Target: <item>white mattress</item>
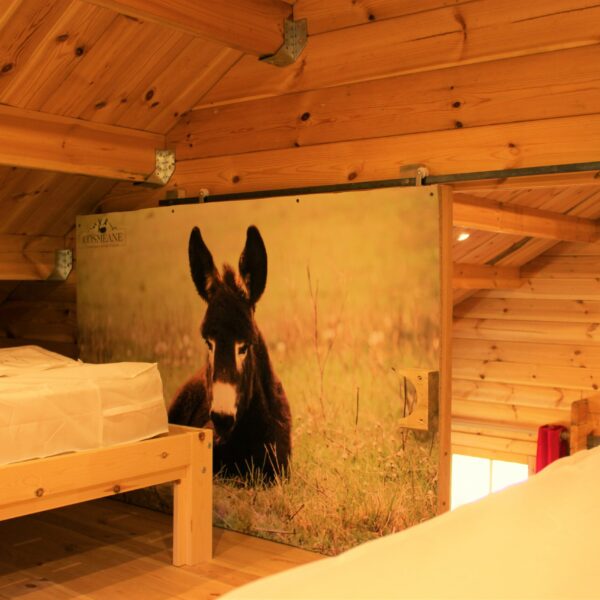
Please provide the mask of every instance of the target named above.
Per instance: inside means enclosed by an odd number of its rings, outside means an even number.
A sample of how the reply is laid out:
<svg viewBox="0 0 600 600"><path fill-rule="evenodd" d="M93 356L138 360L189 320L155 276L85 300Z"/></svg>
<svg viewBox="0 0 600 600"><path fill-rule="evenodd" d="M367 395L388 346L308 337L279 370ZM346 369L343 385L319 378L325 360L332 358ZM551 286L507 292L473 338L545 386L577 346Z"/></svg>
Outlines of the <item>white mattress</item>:
<svg viewBox="0 0 600 600"><path fill-rule="evenodd" d="M598 543L600 532L600 447L559 460L525 482L400 533L367 543L341 555L306 565L250 584L223 596L229 600L342 599L360 599L407 598L465 599L600 598Z"/></svg>
<svg viewBox="0 0 600 600"><path fill-rule="evenodd" d="M155 364L145 363L85 364L33 346L0 349L0 464L4 464L63 453L107 446L149 438L167 431L167 417L160 375Z"/></svg>

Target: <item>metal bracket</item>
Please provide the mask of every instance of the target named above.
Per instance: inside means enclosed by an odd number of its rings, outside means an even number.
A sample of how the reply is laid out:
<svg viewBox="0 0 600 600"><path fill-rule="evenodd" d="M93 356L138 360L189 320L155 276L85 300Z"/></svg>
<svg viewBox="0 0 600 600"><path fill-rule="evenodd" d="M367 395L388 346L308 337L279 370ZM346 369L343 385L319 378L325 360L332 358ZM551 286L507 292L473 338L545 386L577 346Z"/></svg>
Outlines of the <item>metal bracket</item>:
<svg viewBox="0 0 600 600"><path fill-rule="evenodd" d="M424 181L427 176L429 176L429 170L427 166L423 164L411 164L400 167L400 171L401 177L406 178L415 178L415 186L419 187L424 185Z"/></svg>
<svg viewBox="0 0 600 600"><path fill-rule="evenodd" d="M155 169L153 173L146 178L146 182L151 184L164 185L168 183L175 170L175 151L165 149L155 150L155 151Z"/></svg>
<svg viewBox="0 0 600 600"><path fill-rule="evenodd" d="M273 65L279 67L284 67L293 64L306 46L308 34L307 19L301 19L297 21L287 18L284 22L284 41L282 45L274 54L261 57L259 60Z"/></svg>
<svg viewBox="0 0 600 600"><path fill-rule="evenodd" d="M61 249L55 251L55 259L54 268L47 278L47 280L63 281L67 279L73 267L73 252L69 249Z"/></svg>

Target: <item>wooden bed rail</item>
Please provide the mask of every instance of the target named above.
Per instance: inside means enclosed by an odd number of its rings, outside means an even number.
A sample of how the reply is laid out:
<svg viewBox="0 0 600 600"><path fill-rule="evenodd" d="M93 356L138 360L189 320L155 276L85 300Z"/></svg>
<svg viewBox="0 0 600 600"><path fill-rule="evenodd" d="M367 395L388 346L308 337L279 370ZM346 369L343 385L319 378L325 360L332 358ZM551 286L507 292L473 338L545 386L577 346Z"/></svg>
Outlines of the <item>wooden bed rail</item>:
<svg viewBox="0 0 600 600"><path fill-rule="evenodd" d="M159 484L174 482L173 561L174 565L192 565L212 558L212 431L178 426L169 426L169 434L156 438L104 448L95 449L0 466L0 520L7 519Z"/></svg>

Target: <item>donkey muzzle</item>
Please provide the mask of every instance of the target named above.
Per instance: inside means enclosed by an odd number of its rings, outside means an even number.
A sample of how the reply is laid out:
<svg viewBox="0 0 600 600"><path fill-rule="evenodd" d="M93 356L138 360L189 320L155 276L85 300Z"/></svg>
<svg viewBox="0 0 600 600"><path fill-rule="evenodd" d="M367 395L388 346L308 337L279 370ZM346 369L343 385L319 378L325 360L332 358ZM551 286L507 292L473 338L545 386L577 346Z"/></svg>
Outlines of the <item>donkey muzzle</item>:
<svg viewBox="0 0 600 600"><path fill-rule="evenodd" d="M231 384L219 382L214 382L212 392L213 397L210 416L216 431L220 437L226 436L233 428L235 424L237 409L237 394L236 387Z"/></svg>

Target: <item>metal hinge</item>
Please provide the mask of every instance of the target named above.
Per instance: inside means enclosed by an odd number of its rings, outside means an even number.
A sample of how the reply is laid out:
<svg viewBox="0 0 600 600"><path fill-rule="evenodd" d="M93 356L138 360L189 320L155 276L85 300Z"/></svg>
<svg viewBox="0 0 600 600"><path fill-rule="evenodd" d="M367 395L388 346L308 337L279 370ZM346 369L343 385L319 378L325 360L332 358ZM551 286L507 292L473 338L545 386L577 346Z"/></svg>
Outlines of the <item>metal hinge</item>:
<svg viewBox="0 0 600 600"><path fill-rule="evenodd" d="M146 182L151 184L164 185L168 183L175 170L175 153L173 150L161 149L155 151L155 169L153 173L146 178Z"/></svg>
<svg viewBox="0 0 600 600"><path fill-rule="evenodd" d="M297 21L287 18L284 22L284 41L282 45L274 54L261 57L261 61L280 67L289 66L295 62L306 46L308 34L307 19L301 19Z"/></svg>
<svg viewBox="0 0 600 600"><path fill-rule="evenodd" d="M67 279L73 267L73 252L69 249L61 249L55 251L55 259L54 268L47 278L47 280L58 280L63 281Z"/></svg>
<svg viewBox="0 0 600 600"><path fill-rule="evenodd" d="M415 179L415 186L420 186L425 185L425 179L429 174L429 170L427 166L423 164L408 164L400 167L400 173L402 178Z"/></svg>

